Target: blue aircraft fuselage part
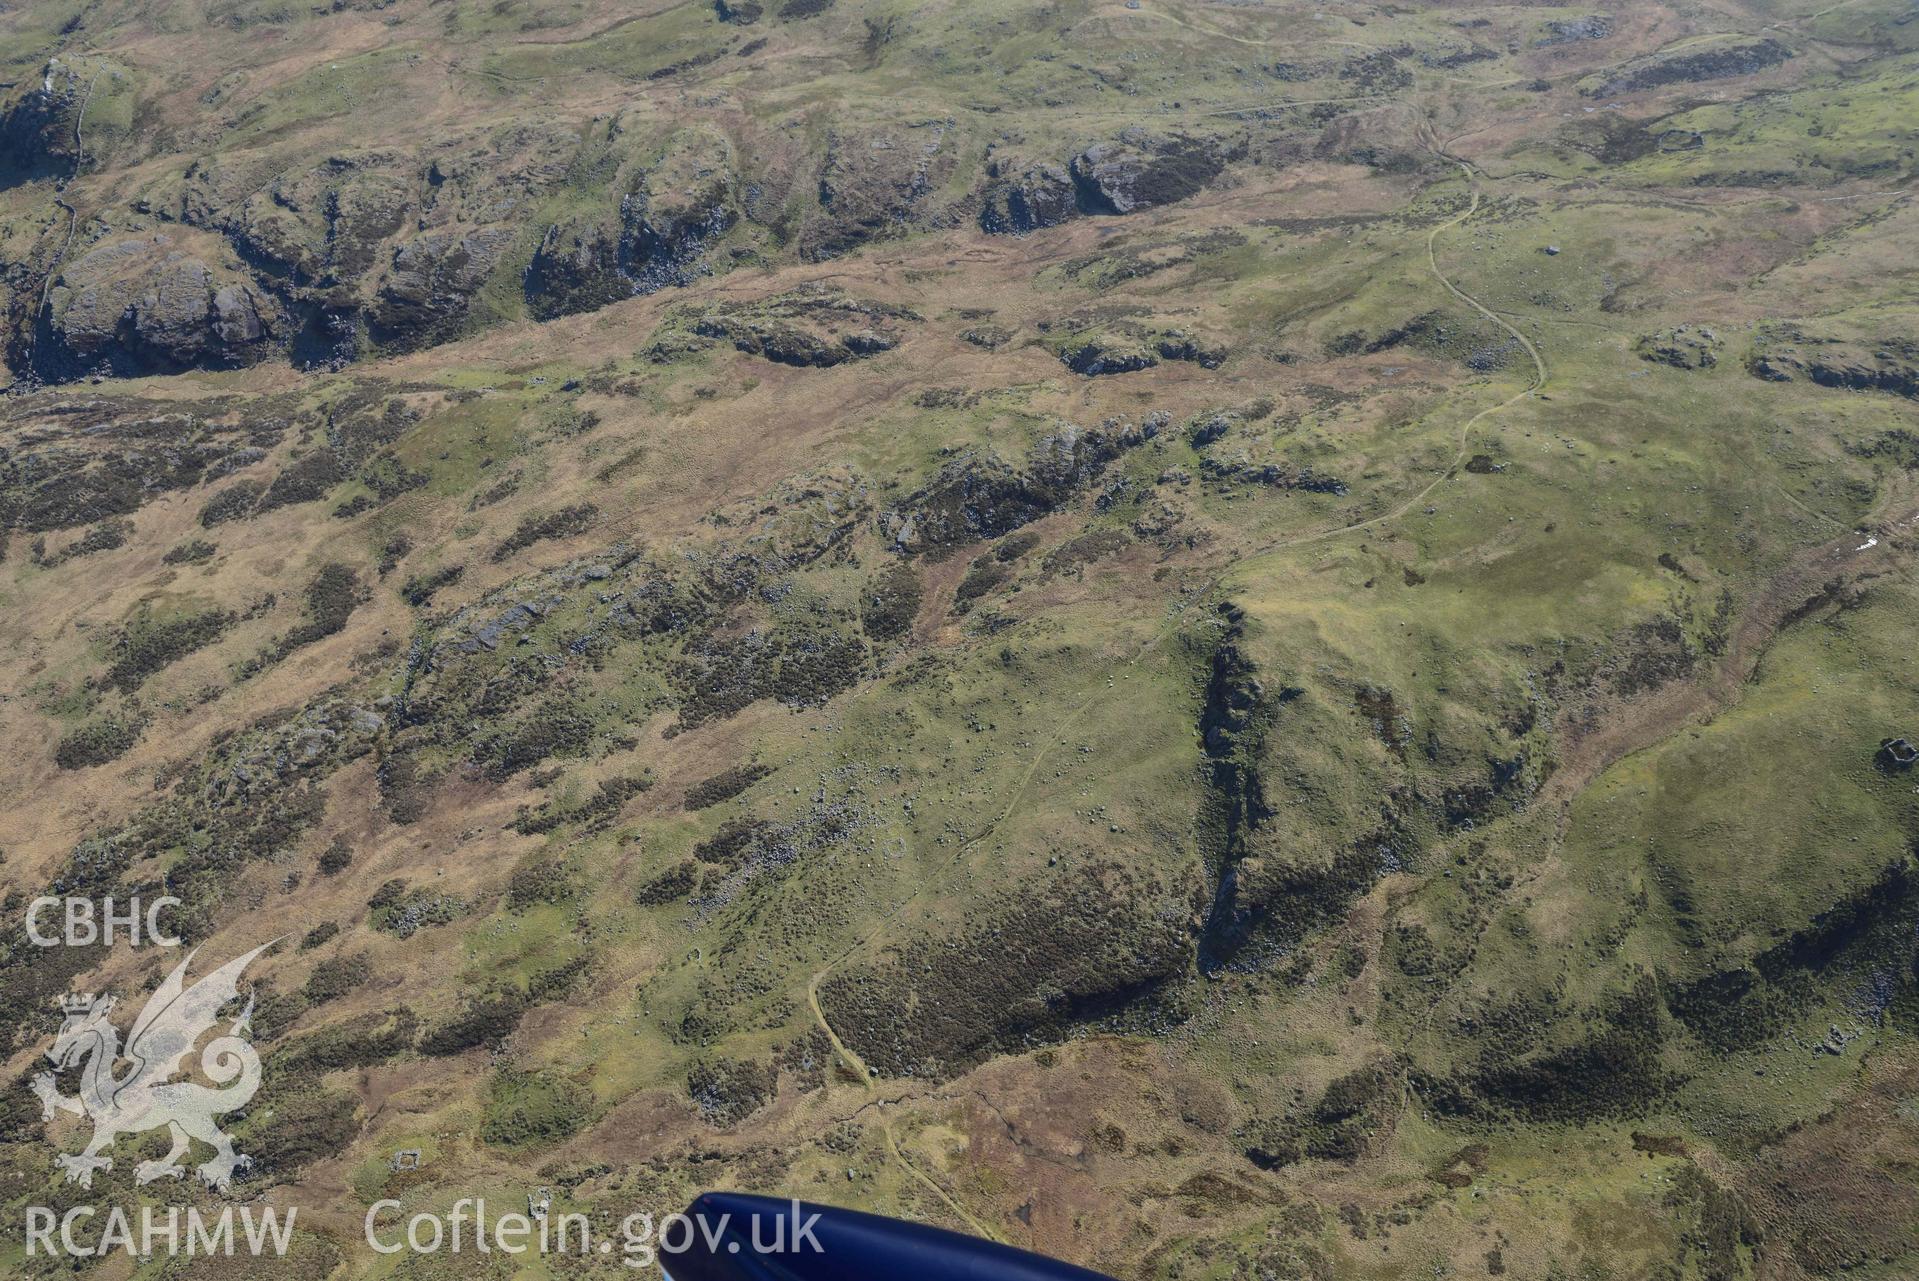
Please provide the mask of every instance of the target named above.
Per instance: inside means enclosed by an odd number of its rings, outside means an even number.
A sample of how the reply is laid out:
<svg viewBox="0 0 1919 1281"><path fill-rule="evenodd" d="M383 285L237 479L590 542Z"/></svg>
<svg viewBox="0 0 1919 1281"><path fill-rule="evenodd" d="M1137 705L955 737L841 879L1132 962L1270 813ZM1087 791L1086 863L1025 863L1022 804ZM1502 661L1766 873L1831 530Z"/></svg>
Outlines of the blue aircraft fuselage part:
<svg viewBox="0 0 1919 1281"><path fill-rule="evenodd" d="M662 1272L671 1271L672 1281L1112 1281L1101 1274L1026 1251L958 1233L867 1213L753 1195L714 1192L699 1195L685 1212L692 1225L689 1246L662 1256Z"/></svg>

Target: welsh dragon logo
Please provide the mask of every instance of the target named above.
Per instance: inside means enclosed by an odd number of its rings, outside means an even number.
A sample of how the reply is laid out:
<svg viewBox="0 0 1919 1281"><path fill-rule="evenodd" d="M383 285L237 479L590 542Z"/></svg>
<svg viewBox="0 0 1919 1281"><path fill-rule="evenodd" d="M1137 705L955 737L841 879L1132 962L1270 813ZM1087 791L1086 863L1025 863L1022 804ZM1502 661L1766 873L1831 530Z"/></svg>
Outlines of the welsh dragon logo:
<svg viewBox="0 0 1919 1281"><path fill-rule="evenodd" d="M84 1151L56 1158L68 1180L89 1188L94 1170L111 1170L112 1158L103 1154L120 1134L135 1134L166 1126L171 1132L172 1148L162 1159L141 1161L135 1171L137 1185L187 1173L179 1161L189 1150L191 1139L213 1147L214 1157L197 1168L201 1179L216 1190L227 1191L236 1172L251 1164L213 1120L244 1106L261 1086L261 1061L247 1038L252 999L230 1026L201 1050L199 1067L218 1089L190 1081L171 1081L203 1034L215 1026L220 1008L237 998L240 974L270 943L233 960L188 987L184 977L196 949L171 972L142 1008L122 1049L118 1032L108 1019L115 997L86 995L62 997L65 1021L47 1057L60 1071L82 1064L78 1097L59 1094L53 1072L40 1072L31 1083L48 1120L59 1110L87 1117L96 1128ZM129 1064L122 1075L115 1072L122 1059Z"/></svg>

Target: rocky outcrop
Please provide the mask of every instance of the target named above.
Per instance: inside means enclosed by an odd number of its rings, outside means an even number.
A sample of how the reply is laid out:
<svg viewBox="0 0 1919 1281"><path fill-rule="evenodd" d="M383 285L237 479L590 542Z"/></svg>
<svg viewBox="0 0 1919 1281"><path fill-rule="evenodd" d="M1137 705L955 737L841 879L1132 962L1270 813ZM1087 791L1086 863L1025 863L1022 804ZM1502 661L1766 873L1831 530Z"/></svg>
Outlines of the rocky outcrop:
<svg viewBox="0 0 1919 1281"><path fill-rule="evenodd" d="M1218 368L1228 356L1227 348L1198 337L1183 329L1160 329L1127 321L1072 333L1057 348L1060 359L1073 372L1090 377L1134 372L1155 366L1162 360L1189 362L1208 369Z"/></svg>
<svg viewBox="0 0 1919 1281"><path fill-rule="evenodd" d="M235 216L222 220L243 257L268 274L291 288L349 289L383 260L382 245L404 227L412 210L412 185L405 157L389 151L331 158L312 168L284 175L244 202Z"/></svg>
<svg viewBox="0 0 1919 1281"><path fill-rule="evenodd" d="M368 315L369 333L379 344L398 350L421 348L455 337L464 327L475 296L498 265L514 238L514 233L504 228L490 228L464 233L454 231L429 233L407 242L394 252L391 269Z"/></svg>
<svg viewBox="0 0 1919 1281"><path fill-rule="evenodd" d="M1888 338L1875 342L1808 335L1790 327L1763 334L1748 364L1748 371L1763 380L1783 382L1803 378L1823 387L1846 390L1881 392L1919 400L1919 341L1905 338Z"/></svg>
<svg viewBox="0 0 1919 1281"><path fill-rule="evenodd" d="M1092 145L1073 158L1070 168L1079 207L1088 213L1123 214L1180 201L1197 194L1218 177L1225 165L1225 156L1215 142L1180 136L1154 137L1139 130L1128 130L1116 141Z"/></svg>
<svg viewBox="0 0 1919 1281"><path fill-rule="evenodd" d="M1710 328L1682 325L1640 337L1635 344L1635 350L1642 360L1686 370L1707 369L1715 367L1724 344Z"/></svg>
<svg viewBox="0 0 1919 1281"><path fill-rule="evenodd" d="M1600 40L1609 37L1613 31L1612 19L1603 13L1572 19L1548 21L1545 34L1535 42L1536 47L1548 47L1565 44Z"/></svg>
<svg viewBox="0 0 1919 1281"><path fill-rule="evenodd" d="M830 137L818 182L819 217L804 229L800 241L801 256L815 261L839 256L866 243L913 226L949 225L953 218L929 205L933 194L952 172L956 159L947 138L952 122L940 120L894 129L867 131L835 130Z"/></svg>
<svg viewBox="0 0 1919 1281"><path fill-rule="evenodd" d="M1076 187L1067 167L1051 162L1038 162L1019 167L1005 161L992 161L987 168L989 181L978 222L987 233L1021 235L1067 221L1078 214Z"/></svg>
<svg viewBox="0 0 1919 1281"><path fill-rule="evenodd" d="M1728 42L1666 54L1657 53L1628 61L1580 85L1581 95L1599 97L1638 92L1673 84L1685 84L1755 74L1785 62L1793 56L1791 49L1776 40L1769 38Z"/></svg>
<svg viewBox="0 0 1919 1281"><path fill-rule="evenodd" d="M1111 335L1099 335L1076 340L1061 350L1059 359L1073 372L1090 377L1139 371L1157 365L1158 359L1135 340Z"/></svg>
<svg viewBox="0 0 1919 1281"><path fill-rule="evenodd" d="M707 272L706 251L738 221L737 178L730 146L721 135L689 129L675 136L658 162L642 174L619 203L617 215L588 223L563 223L550 226L526 273L525 288L532 312L542 318L594 309L612 302L688 283Z"/></svg>
<svg viewBox="0 0 1919 1281"><path fill-rule="evenodd" d="M110 241L89 250L59 272L37 317L32 353L34 369L43 377L62 379L96 371L133 376L201 368L234 368L254 363L273 353L289 329L284 315L273 299L242 274L214 267L181 247L167 233Z"/></svg>
<svg viewBox="0 0 1919 1281"><path fill-rule="evenodd" d="M1036 442L1025 468L1016 470L996 456L967 453L949 462L928 485L885 513L880 522L884 533L900 551L910 553L933 552L1005 534L1050 513L1087 488L1119 454L1152 438L1158 429L1112 424L1089 430L1068 424Z"/></svg>
<svg viewBox="0 0 1919 1281"><path fill-rule="evenodd" d="M735 349L783 365L825 368L890 350L902 341L905 325L921 319L908 309L844 295L827 289L802 289L753 303L725 304L673 316L656 334L649 350L654 360L663 362L718 341L730 343Z"/></svg>
<svg viewBox="0 0 1919 1281"><path fill-rule="evenodd" d="M1318 474L1310 467L1295 469L1285 463L1256 463L1244 457L1236 459L1219 459L1208 455L1200 459L1200 474L1207 482L1234 485L1255 485L1269 488L1326 494L1342 498L1350 492L1347 484L1335 477Z"/></svg>
<svg viewBox="0 0 1919 1281"><path fill-rule="evenodd" d="M0 190L45 177L70 175L79 167L79 137L76 127L87 81L72 64L56 58L47 63L40 79L0 109Z"/></svg>

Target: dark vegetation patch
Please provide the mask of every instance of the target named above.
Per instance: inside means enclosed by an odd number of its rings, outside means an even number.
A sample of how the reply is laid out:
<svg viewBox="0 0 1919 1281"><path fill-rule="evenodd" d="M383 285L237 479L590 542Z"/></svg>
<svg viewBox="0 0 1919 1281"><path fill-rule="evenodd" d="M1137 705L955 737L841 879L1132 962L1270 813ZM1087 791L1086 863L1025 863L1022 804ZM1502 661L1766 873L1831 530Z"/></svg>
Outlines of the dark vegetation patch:
<svg viewBox="0 0 1919 1281"><path fill-rule="evenodd" d="M251 1113L262 1119L251 1126L244 1148L255 1161L253 1177L284 1179L315 1162L339 1155L359 1136L358 1096L349 1092L327 1089L301 1082L294 1088L277 1090L270 1087Z"/></svg>
<svg viewBox="0 0 1919 1281"><path fill-rule="evenodd" d="M527 997L516 989L508 989L470 999L460 1012L447 1021L427 1031L420 1041L419 1048L424 1055L440 1057L456 1054L481 1045L498 1046L516 1030L528 1007Z"/></svg>
<svg viewBox="0 0 1919 1281"><path fill-rule="evenodd" d="M1766 1230L1750 1204L1734 1190L1722 1187L1690 1160L1674 1169L1671 1186L1664 1198L1663 1208L1681 1228L1679 1243L1682 1264L1697 1260L1700 1276L1707 1281L1737 1281L1748 1274L1743 1258L1764 1240ZM1832 1275L1841 1269L1813 1268L1813 1275ZM1862 1257L1853 1266L1865 1263Z"/></svg>
<svg viewBox="0 0 1919 1281"><path fill-rule="evenodd" d="M125 546L133 531L132 521L111 518L92 528L79 539L53 552L35 556L43 567L53 568L72 560Z"/></svg>
<svg viewBox="0 0 1919 1281"><path fill-rule="evenodd" d="M1122 454L1156 435L1156 429L1125 426L1085 430L1070 425L1037 441L1023 470L1015 470L995 456L966 454L947 463L932 482L887 512L881 524L896 546L910 553L934 553L1010 533L1064 506Z"/></svg>
<svg viewBox="0 0 1919 1281"><path fill-rule="evenodd" d="M1663 1053L1667 1037L1663 1005L1655 979L1642 973L1629 987L1614 993L1572 1021L1551 999L1519 997L1484 1009L1472 1023L1477 1056L1469 1067L1448 1077L1422 1076L1417 1085L1435 1108L1444 1114L1566 1123L1587 1123L1605 1118L1640 1115L1663 1099L1677 1081L1664 1067ZM1555 1036L1555 1026L1577 1022L1569 1038Z"/></svg>
<svg viewBox="0 0 1919 1281"><path fill-rule="evenodd" d="M282 659L297 649L341 632L363 598L358 573L343 564L331 563L322 567L304 591L305 619L277 641L273 653L274 660Z"/></svg>
<svg viewBox="0 0 1919 1281"><path fill-rule="evenodd" d="M386 806L390 820L397 825L404 826L417 822L424 815L430 801L432 781L421 768L418 760L413 754L397 754L385 758L381 763L377 776L382 799Z"/></svg>
<svg viewBox="0 0 1919 1281"><path fill-rule="evenodd" d="M404 878L393 878L382 884L368 902L371 926L405 940L421 929L449 924L465 911L465 904L456 896L424 887L409 888Z"/></svg>
<svg viewBox="0 0 1919 1281"><path fill-rule="evenodd" d="M1490 372L1507 368L1523 356L1523 348L1511 334L1480 317L1435 310L1421 313L1374 336L1361 331L1349 331L1335 336L1326 344L1329 356L1376 354L1405 345L1439 358L1457 361L1476 372Z"/></svg>
<svg viewBox="0 0 1919 1281"><path fill-rule="evenodd" d="M683 662L673 671L674 681L682 692L680 723L688 728L733 715L752 703L769 697L796 707L819 706L856 683L865 668L867 653L860 639L814 626L792 625L765 631L756 629L736 638L706 636L688 646Z"/></svg>
<svg viewBox="0 0 1919 1281"><path fill-rule="evenodd" d="M594 716L583 706L566 695L556 695L541 702L528 712L520 722L490 734L474 746L474 759L487 768L492 777L503 778L552 758L575 758L585 755L598 730Z"/></svg>
<svg viewBox="0 0 1919 1281"><path fill-rule="evenodd" d="M319 870L321 876L337 876L353 866L353 847L345 842L345 836L334 836L334 840L320 852Z"/></svg>
<svg viewBox="0 0 1919 1281"><path fill-rule="evenodd" d="M649 879L636 891L635 902L642 906L657 906L685 899L699 886L700 876L699 864L691 858L680 862Z"/></svg>
<svg viewBox="0 0 1919 1281"><path fill-rule="evenodd" d="M1624 164L1651 154L1659 149L1659 138L1642 123L1612 111L1602 111L1582 116L1560 128L1555 137L1562 146L1589 156L1607 165Z"/></svg>
<svg viewBox="0 0 1919 1281"><path fill-rule="evenodd" d="M346 956L325 958L316 964L303 988L304 995L311 1004L317 1005L339 998L366 984L373 977L370 959L366 953L355 953Z"/></svg>
<svg viewBox="0 0 1919 1281"><path fill-rule="evenodd" d="M708 1123L720 1126L731 1126L756 1111L772 1098L777 1088L778 1070L772 1063L763 1064L722 1056L697 1063L689 1072L686 1083L687 1094Z"/></svg>
<svg viewBox="0 0 1919 1281"><path fill-rule="evenodd" d="M428 606L438 591L459 581L464 572L464 565L449 565L425 573L408 577L401 586L400 593L407 604L416 607Z"/></svg>
<svg viewBox="0 0 1919 1281"><path fill-rule="evenodd" d="M602 781L592 795L577 805L569 807L547 802L534 809L521 808L513 823L514 830L524 835L544 834L569 824L579 824L583 833L601 832L616 819L621 809L631 798L652 787L653 781L649 776L612 778Z"/></svg>
<svg viewBox="0 0 1919 1281"><path fill-rule="evenodd" d="M599 517L599 509L591 503L581 503L562 508L549 514L524 518L509 537L492 554L491 559L497 563L539 542L569 538L585 532Z"/></svg>
<svg viewBox="0 0 1919 1281"><path fill-rule="evenodd" d="M1049 574L1076 574L1087 564L1113 555L1124 549L1131 541L1123 531L1109 529L1089 531L1073 538L1048 553L1041 561L1042 569Z"/></svg>
<svg viewBox="0 0 1919 1281"><path fill-rule="evenodd" d="M105 686L128 693L138 688L146 679L179 659L217 641L237 619L231 612L215 609L167 617L156 617L144 603L131 621L109 634L108 651L113 660L102 678Z"/></svg>
<svg viewBox="0 0 1919 1281"><path fill-rule="evenodd" d="M266 489L265 483L249 479L243 479L217 493L203 506L198 519L203 527L208 528L250 516L254 511Z"/></svg>
<svg viewBox="0 0 1919 1281"><path fill-rule="evenodd" d="M692 852L696 859L731 869L744 863L750 851L776 829L766 821L749 818L732 818L725 821L713 836L696 844Z"/></svg>
<svg viewBox="0 0 1919 1281"><path fill-rule="evenodd" d="M1010 579L1013 572L1007 565L989 555L977 559L956 587L954 613L964 613L968 611L977 600Z"/></svg>
<svg viewBox="0 0 1919 1281"><path fill-rule="evenodd" d="M1381 49L1349 60L1339 70L1339 77L1368 94L1391 93L1410 87L1413 82L1413 73L1403 66L1395 51Z"/></svg>
<svg viewBox="0 0 1919 1281"><path fill-rule="evenodd" d="M340 934L342 929L337 922L327 921L313 927L302 936L299 946L300 952L309 951L322 946Z"/></svg>
<svg viewBox="0 0 1919 1281"><path fill-rule="evenodd" d="M296 459L280 472L261 495L253 514L263 514L281 507L318 501L345 478L342 467L331 449L321 448Z"/></svg>
<svg viewBox="0 0 1919 1281"><path fill-rule="evenodd" d="M1002 539L992 553L995 559L1003 563L1009 563L1022 557L1039 545L1040 539L1036 533L1024 532Z"/></svg>
<svg viewBox="0 0 1919 1281"><path fill-rule="evenodd" d="M244 430L209 425L194 415L173 410L151 414L141 402L104 398L83 403L58 403L29 416L57 423L57 431L37 432L17 448L0 447L0 528L39 533L131 515L158 496L191 487L265 455L262 450L248 444ZM278 437L273 428L259 428L252 434L269 443Z"/></svg>
<svg viewBox="0 0 1919 1281"><path fill-rule="evenodd" d="M751 764L732 767L695 784L686 791L684 806L693 811L705 809L738 796L773 772L770 766Z"/></svg>
<svg viewBox="0 0 1919 1281"><path fill-rule="evenodd" d="M81 726L62 737L55 748L54 760L61 769L74 770L105 764L125 754L138 741L145 723L137 718L107 716Z"/></svg>
<svg viewBox="0 0 1919 1281"><path fill-rule="evenodd" d="M1691 673L1697 664L1699 656L1680 619L1662 616L1634 626L1621 639L1599 673L1599 682L1619 697L1630 697L1651 691Z"/></svg>
<svg viewBox="0 0 1919 1281"><path fill-rule="evenodd" d="M1688 982L1662 976L1661 989L1670 1012L1707 1046L1720 1053L1752 1048L1779 1035L1836 988L1850 995L1862 1016L1872 1018L1908 1007L1919 1013L1919 872L1910 856L1887 866L1871 884L1840 900L1780 943L1755 956L1750 964L1717 971ZM1677 914L1691 915L1683 895L1674 905Z"/></svg>
<svg viewBox="0 0 1919 1281"><path fill-rule="evenodd" d="M577 879L562 859L541 857L523 864L514 871L508 882L505 904L508 911L521 913L537 905L558 905L568 902L578 894L579 887Z"/></svg>
<svg viewBox="0 0 1919 1281"><path fill-rule="evenodd" d="M1594 86L1581 88L1582 95L1602 97L1641 91L1666 85L1749 75L1777 66L1793 56L1791 49L1777 40L1766 38L1717 44L1687 52L1657 53L1627 62L1606 75Z"/></svg>
<svg viewBox="0 0 1919 1281"><path fill-rule="evenodd" d="M1269 689L1243 648L1246 616L1236 605L1224 604L1219 611L1227 624L1207 659L1207 676L1198 717L1205 783L1198 816L1200 848L1212 878L1211 896L1198 946L1202 970L1251 969L1292 948L1305 935L1338 919L1379 879L1396 855L1397 832L1376 832L1326 856L1285 855L1258 847L1255 836L1273 814L1261 768L1267 736L1273 732L1282 708L1301 693L1288 685Z"/></svg>
<svg viewBox="0 0 1919 1281"><path fill-rule="evenodd" d="M200 564L212 559L217 550L214 544L200 539L192 539L171 549L163 555L162 562L169 565Z"/></svg>
<svg viewBox="0 0 1919 1281"><path fill-rule="evenodd" d="M861 621L868 635L878 642L896 639L908 631L917 615L923 596L923 590L918 573L909 565L900 562L885 569L869 584L861 601Z"/></svg>
<svg viewBox="0 0 1919 1281"><path fill-rule="evenodd" d="M1172 898L1166 887L1127 868L1088 863L998 910L990 919L951 938L921 938L906 945L899 960L847 970L824 984L819 997L834 1028L873 1067L891 1074L949 1076L999 1051L1012 1051L1060 1038L1076 1025L1107 1016L1146 999L1164 983L1187 969L1193 946L1181 913L1160 911Z"/></svg>
<svg viewBox="0 0 1919 1281"><path fill-rule="evenodd" d="M268 1071L275 1076L313 1079L332 1071L373 1066L412 1051L419 1029L419 1019L411 1010L401 1006L394 1010L365 1014L319 1029L290 1043L272 1056Z"/></svg>
<svg viewBox="0 0 1919 1281"><path fill-rule="evenodd" d="M1257 1121L1250 1128L1247 1157L1263 1169L1279 1168L1305 1158L1351 1161L1364 1153L1378 1134L1389 1129L1402 1104L1404 1073L1400 1065L1387 1058L1366 1065L1331 1082L1314 1105L1294 1115Z"/></svg>

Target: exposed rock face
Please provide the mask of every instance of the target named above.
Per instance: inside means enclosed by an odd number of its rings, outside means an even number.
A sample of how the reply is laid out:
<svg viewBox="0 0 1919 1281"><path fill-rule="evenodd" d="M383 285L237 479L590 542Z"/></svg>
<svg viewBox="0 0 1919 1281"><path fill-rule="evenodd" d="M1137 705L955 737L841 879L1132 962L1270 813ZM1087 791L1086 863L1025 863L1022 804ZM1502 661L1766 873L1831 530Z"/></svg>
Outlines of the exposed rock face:
<svg viewBox="0 0 1919 1281"><path fill-rule="evenodd" d="M1155 352L1164 359L1195 363L1206 369L1215 369L1224 363L1228 352L1222 347L1208 343L1181 330L1171 330L1159 334L1155 341Z"/></svg>
<svg viewBox="0 0 1919 1281"><path fill-rule="evenodd" d="M1580 92L1586 96L1604 96L1642 91L1667 85L1750 75L1773 67L1793 57L1791 50L1781 42L1769 38L1712 45L1702 49L1666 54L1654 54L1628 61L1602 75L1596 83L1581 84Z"/></svg>
<svg viewBox="0 0 1919 1281"><path fill-rule="evenodd" d="M514 239L512 231L502 228L488 228L469 233L435 232L412 239L394 252L391 270L368 317L370 334L380 343L400 350L422 347L454 337L463 326L475 295L486 281Z"/></svg>
<svg viewBox="0 0 1919 1281"><path fill-rule="evenodd" d="M883 529L901 551L910 553L934 551L999 536L1045 516L1086 488L1120 453L1151 438L1156 430L1132 427L1083 429L1071 424L1036 442L1025 469L1017 471L995 456L965 455L950 462L929 485L886 513L882 520Z"/></svg>
<svg viewBox="0 0 1919 1281"><path fill-rule="evenodd" d="M1097 376L1134 372L1154 366L1159 362L1156 357L1136 344L1108 336L1082 339L1062 350L1060 358L1069 369L1084 376Z"/></svg>
<svg viewBox="0 0 1919 1281"><path fill-rule="evenodd" d="M396 153L384 152L332 158L304 172L285 174L242 204L237 216L226 220L231 238L247 259L291 287L349 288L380 262L382 243L402 229L412 206L412 185L404 171L405 159Z"/></svg>
<svg viewBox="0 0 1919 1281"><path fill-rule="evenodd" d="M1311 467L1295 470L1285 463L1255 463L1243 457L1238 459L1218 459L1208 455L1200 460L1201 476L1209 482L1225 484L1250 484L1285 490L1296 490L1344 497L1350 492L1346 483L1334 477L1315 474Z"/></svg>
<svg viewBox="0 0 1919 1281"><path fill-rule="evenodd" d="M1546 34L1535 43L1541 47L1605 39L1612 34L1613 27L1611 18L1603 13L1573 19L1549 21L1546 25Z"/></svg>
<svg viewBox="0 0 1919 1281"><path fill-rule="evenodd" d="M1157 329L1136 324L1122 323L1074 335L1059 351L1060 360L1075 372L1088 377L1132 372L1156 366L1161 359L1196 363L1207 369L1219 368L1229 354L1224 347L1208 343L1181 329Z"/></svg>
<svg viewBox="0 0 1919 1281"><path fill-rule="evenodd" d="M1708 369L1715 366L1723 344L1711 329L1683 325L1641 337L1635 344L1635 350L1644 360L1686 370Z"/></svg>
<svg viewBox="0 0 1919 1281"><path fill-rule="evenodd" d="M835 131L830 138L817 189L823 215L807 227L800 238L803 257L820 260L839 256L869 241L914 225L941 226L952 219L927 207L928 198L950 174L956 159L946 141L951 121L932 121L900 129L868 132Z"/></svg>
<svg viewBox="0 0 1919 1281"><path fill-rule="evenodd" d="M707 347L714 340L729 342L738 350L776 363L797 366L828 367L893 349L903 338L902 324L919 321L920 317L907 309L865 300L822 289L805 289L752 303L723 305L688 315L683 313L662 327L650 347L655 360L668 360L685 351Z"/></svg>
<svg viewBox="0 0 1919 1281"><path fill-rule="evenodd" d="M1179 201L1198 193L1223 171L1225 160L1214 143L1183 137L1152 138L1140 131L1128 130L1118 141L1091 146L1072 159L1071 170L1080 209L1093 213L1122 214Z"/></svg>
<svg viewBox="0 0 1919 1281"><path fill-rule="evenodd" d="M40 81L17 96L0 111L0 190L47 176L73 173L80 161L75 124L86 86L85 79L71 66L57 58L48 62Z"/></svg>
<svg viewBox="0 0 1919 1281"><path fill-rule="evenodd" d="M1790 328L1764 335L1749 364L1749 373L1769 381L1790 381L1802 377L1818 385L1836 389L1883 392L1919 400L1919 342L1904 338L1890 338L1875 342L1811 336Z"/></svg>
<svg viewBox="0 0 1919 1281"><path fill-rule="evenodd" d="M594 309L614 301L688 283L706 271L705 251L738 221L736 166L725 138L692 129L674 137L661 160L637 180L632 191L621 200L617 216L589 224L556 224L549 228L526 274L526 292L535 315L546 317Z"/></svg>
<svg viewBox="0 0 1919 1281"><path fill-rule="evenodd" d="M1021 235L1062 223L1078 214L1073 178L1065 167L1051 162L1041 162L1016 169L996 161L989 169L990 181L979 217L980 228L988 233Z"/></svg>
<svg viewBox="0 0 1919 1281"><path fill-rule="evenodd" d="M288 328L283 314L273 300L244 278L215 268L177 246L167 234L117 240L93 248L60 271L38 316L33 353L35 369L48 377L70 377L98 369L129 376L196 368L230 368L254 363L271 353Z"/></svg>

